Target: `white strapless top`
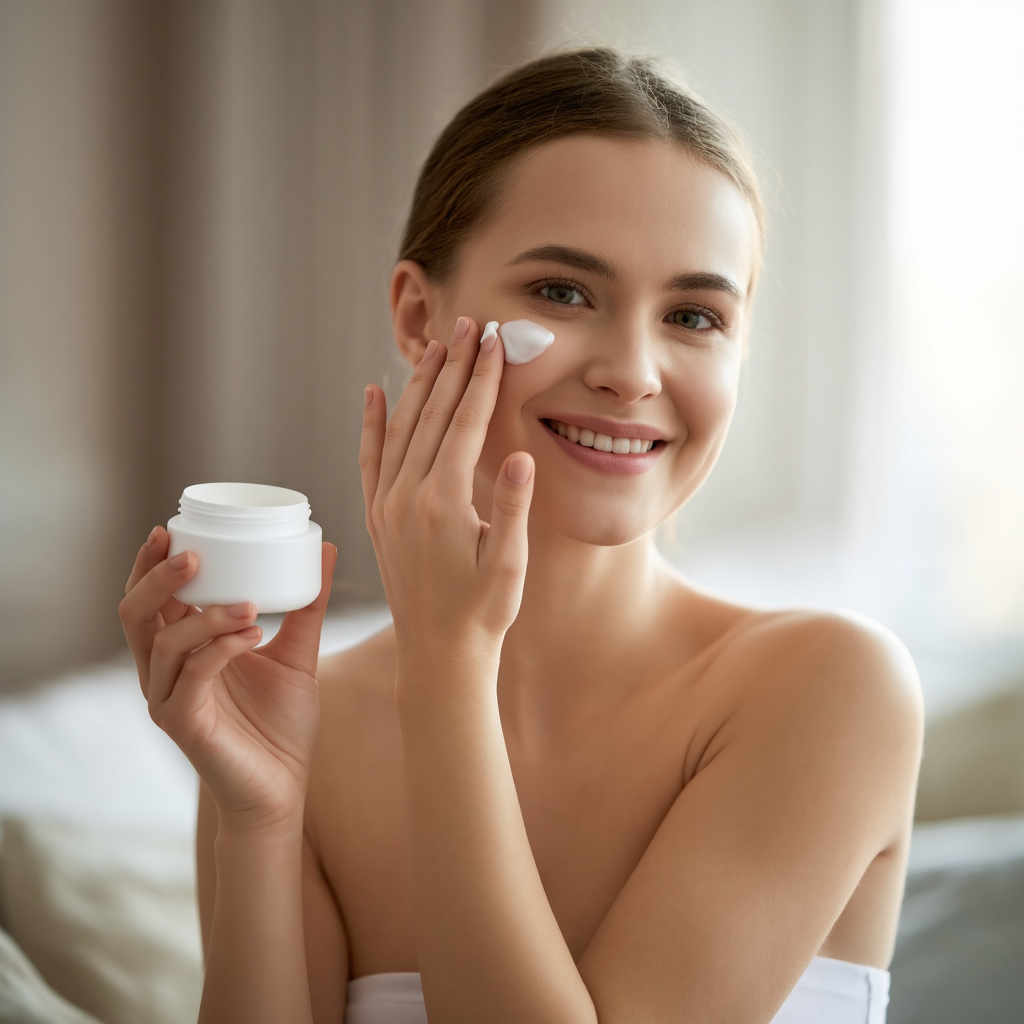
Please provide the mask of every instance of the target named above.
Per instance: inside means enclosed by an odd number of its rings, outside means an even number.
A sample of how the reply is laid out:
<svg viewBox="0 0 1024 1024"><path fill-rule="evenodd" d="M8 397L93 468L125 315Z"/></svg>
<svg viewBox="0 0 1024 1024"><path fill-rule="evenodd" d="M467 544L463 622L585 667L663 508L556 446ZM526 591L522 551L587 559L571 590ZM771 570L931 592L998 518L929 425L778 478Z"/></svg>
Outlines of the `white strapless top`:
<svg viewBox="0 0 1024 1024"><path fill-rule="evenodd" d="M772 1024L884 1024L889 996L890 973L882 969L824 957L815 957L773 1019ZM419 973L388 973L369 975L351 980L348 985L346 1024L428 1024Z"/></svg>

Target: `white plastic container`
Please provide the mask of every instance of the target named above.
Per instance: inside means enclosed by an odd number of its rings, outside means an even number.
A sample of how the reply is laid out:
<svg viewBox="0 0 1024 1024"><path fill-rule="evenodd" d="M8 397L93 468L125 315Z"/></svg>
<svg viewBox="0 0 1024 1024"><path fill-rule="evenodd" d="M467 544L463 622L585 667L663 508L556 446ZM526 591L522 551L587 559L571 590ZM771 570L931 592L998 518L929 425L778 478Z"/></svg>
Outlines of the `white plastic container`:
<svg viewBox="0 0 1024 1024"><path fill-rule="evenodd" d="M321 527L309 521L311 512L306 496L297 491L268 485L245 483L207 483L187 486L181 497L178 514L167 523L170 537L169 556L188 550L195 552L200 563L196 575L175 594L179 600L202 608L251 601L261 613L282 612L305 607L317 597L321 588Z"/></svg>

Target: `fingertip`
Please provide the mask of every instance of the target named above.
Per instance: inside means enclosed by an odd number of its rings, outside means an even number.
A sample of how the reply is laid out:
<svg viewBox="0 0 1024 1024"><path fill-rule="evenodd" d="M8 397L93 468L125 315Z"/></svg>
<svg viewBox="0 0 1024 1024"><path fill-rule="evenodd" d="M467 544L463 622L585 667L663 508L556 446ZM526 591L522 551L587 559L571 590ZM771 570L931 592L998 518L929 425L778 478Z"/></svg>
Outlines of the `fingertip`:
<svg viewBox="0 0 1024 1024"><path fill-rule="evenodd" d="M526 452L517 452L510 456L506 464L506 477L512 483L518 485L526 485L530 480L533 472L534 464L532 457Z"/></svg>
<svg viewBox="0 0 1024 1024"><path fill-rule="evenodd" d="M480 350L481 354L486 355L490 354L495 348L500 341L497 329L498 325L498 321L489 321L485 326L480 341Z"/></svg>
<svg viewBox="0 0 1024 1024"><path fill-rule="evenodd" d="M371 383L366 385L364 389L364 415L371 418L370 421L379 414L380 409L382 406L382 393L380 389L377 385Z"/></svg>
<svg viewBox="0 0 1024 1024"><path fill-rule="evenodd" d="M192 551L182 551L168 559L168 566L172 571L179 572L185 571L191 567L192 555Z"/></svg>
<svg viewBox="0 0 1024 1024"><path fill-rule="evenodd" d="M262 635L262 628L255 624L238 631L234 634L248 641L258 641Z"/></svg>

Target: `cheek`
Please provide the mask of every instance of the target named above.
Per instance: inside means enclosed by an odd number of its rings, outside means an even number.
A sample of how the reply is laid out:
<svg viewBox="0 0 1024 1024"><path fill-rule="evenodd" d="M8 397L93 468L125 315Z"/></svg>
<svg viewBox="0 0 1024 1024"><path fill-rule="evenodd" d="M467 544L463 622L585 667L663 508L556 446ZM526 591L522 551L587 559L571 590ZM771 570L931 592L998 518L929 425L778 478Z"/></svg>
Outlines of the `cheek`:
<svg viewBox="0 0 1024 1024"><path fill-rule="evenodd" d="M721 441L728 429L737 402L739 373L739 360L715 359L689 368L689 372L678 375L672 383L666 382L666 391L670 391L675 405L680 411L686 427L688 441L692 444L707 444Z"/></svg>

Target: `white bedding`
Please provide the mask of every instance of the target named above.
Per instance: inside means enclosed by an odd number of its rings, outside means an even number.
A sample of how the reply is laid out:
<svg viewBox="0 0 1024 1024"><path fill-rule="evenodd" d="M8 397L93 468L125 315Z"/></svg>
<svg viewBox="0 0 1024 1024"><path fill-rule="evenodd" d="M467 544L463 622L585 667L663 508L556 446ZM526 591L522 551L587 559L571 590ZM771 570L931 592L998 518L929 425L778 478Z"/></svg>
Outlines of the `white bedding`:
<svg viewBox="0 0 1024 1024"><path fill-rule="evenodd" d="M24 815L80 823L191 834L195 822L197 786L193 769L170 739L150 721L130 655L126 652L113 660L65 675L25 695L0 697L0 817ZM348 647L380 629L391 620L387 608L373 607L329 617L322 634L321 653L328 653ZM260 619L268 639L277 630L278 618Z"/></svg>

